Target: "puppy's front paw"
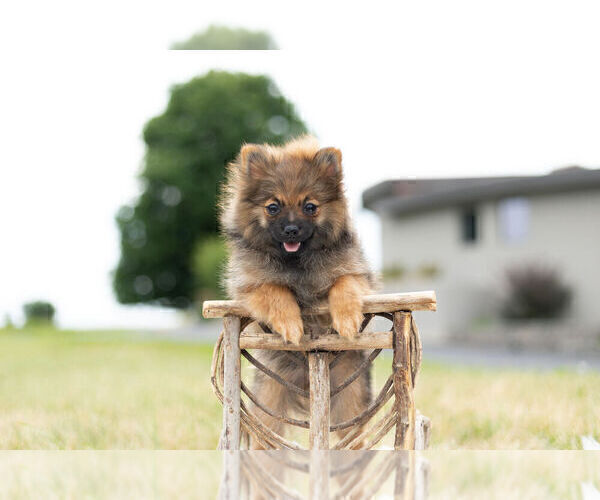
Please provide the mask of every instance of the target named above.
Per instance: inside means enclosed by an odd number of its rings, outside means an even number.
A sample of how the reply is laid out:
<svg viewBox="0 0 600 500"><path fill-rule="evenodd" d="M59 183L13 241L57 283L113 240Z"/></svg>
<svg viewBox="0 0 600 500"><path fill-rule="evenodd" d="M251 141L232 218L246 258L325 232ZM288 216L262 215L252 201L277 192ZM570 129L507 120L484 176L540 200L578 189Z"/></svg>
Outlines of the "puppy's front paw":
<svg viewBox="0 0 600 500"><path fill-rule="evenodd" d="M332 287L329 292L329 300L330 312L332 319L332 327L342 336L348 338L353 338L357 335L363 320L362 308L363 306L363 296L369 289L368 282L364 276L346 275L338 278Z"/></svg>
<svg viewBox="0 0 600 500"><path fill-rule="evenodd" d="M279 333L285 340L297 345L298 345L303 334L303 323L300 315L296 316L290 316L277 318L272 320L271 325L275 331Z"/></svg>
<svg viewBox="0 0 600 500"><path fill-rule="evenodd" d="M246 306L253 314L254 318L267 324L276 332L280 334L284 339L298 345L303 334L303 325L300 308L295 298L289 289L280 285L272 284L264 284L250 292L245 297Z"/></svg>
<svg viewBox="0 0 600 500"><path fill-rule="evenodd" d="M342 336L351 339L355 337L358 333L363 320L362 307L362 301L356 297L348 298L341 298L330 298L330 311L332 318L332 327Z"/></svg>

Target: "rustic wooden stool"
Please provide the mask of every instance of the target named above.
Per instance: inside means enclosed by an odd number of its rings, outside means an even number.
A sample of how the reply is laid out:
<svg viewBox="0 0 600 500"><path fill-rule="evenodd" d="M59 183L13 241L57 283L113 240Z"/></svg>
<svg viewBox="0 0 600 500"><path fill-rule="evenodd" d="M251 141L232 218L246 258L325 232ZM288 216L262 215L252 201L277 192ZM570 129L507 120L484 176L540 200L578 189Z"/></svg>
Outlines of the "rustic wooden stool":
<svg viewBox="0 0 600 500"><path fill-rule="evenodd" d="M363 310L364 320L359 333L354 339L347 339L331 333L303 337L298 345L287 343L278 335L272 333L263 325L265 333L247 332L244 328L253 321L251 311L246 311L239 301L206 301L203 306L203 315L207 318L224 318L224 330L216 343L213 355L211 379L216 394L223 405L223 427L219 445L221 450L239 450L242 429L264 448L302 450L300 445L280 435L264 425L241 398L241 391L263 412L287 424L309 429L309 449L370 449L377 445L390 429L395 426L394 450L425 449L428 445L429 419L416 413L413 391L421 360L421 343L417 327L411 313L420 310L434 311L436 307L435 292L427 292L374 295L365 296ZM330 424L330 398L346 388L369 368L382 349L393 349L392 372L377 396L363 412L349 420ZM310 420L299 420L276 413L262 404L241 379L241 355L258 369L290 390L309 398ZM309 362L309 392L290 383L264 365L249 353L248 349L262 349L296 351L299 355L299 362ZM346 350L372 350L368 356L345 381L335 388L330 387L330 369ZM390 331L376 332L362 332L375 316L386 318L392 325ZM393 396L394 402L385 415L367 429L367 425ZM330 432L351 429L335 444L330 447ZM322 315L328 312L326 307L302 311L304 315Z"/></svg>
<svg viewBox="0 0 600 500"><path fill-rule="evenodd" d="M237 491L230 490L226 473L220 487L220 499L230 499L247 498L301 500L307 497L304 493L308 482L311 500L391 498L406 500L426 500L428 496L430 463L415 451L399 451L395 452L367 450L341 451L315 450L308 452L295 452L288 450L267 450L263 451L253 451L223 452L239 455L241 488ZM232 476L231 465L229 471L229 480ZM314 467L315 458L317 458L318 467ZM318 477L322 480L317 483L314 477ZM328 475L322 474L323 470L328 470Z"/></svg>

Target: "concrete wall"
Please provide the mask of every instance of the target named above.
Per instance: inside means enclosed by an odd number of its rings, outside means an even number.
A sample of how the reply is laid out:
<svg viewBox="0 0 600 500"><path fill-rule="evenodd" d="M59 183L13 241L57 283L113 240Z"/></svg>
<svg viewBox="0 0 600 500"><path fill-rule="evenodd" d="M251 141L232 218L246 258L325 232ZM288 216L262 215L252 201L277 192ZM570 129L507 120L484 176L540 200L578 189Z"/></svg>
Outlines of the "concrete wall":
<svg viewBox="0 0 600 500"><path fill-rule="evenodd" d="M439 311L433 315L421 312L417 318L423 328L425 340L436 341L497 317L498 304L504 291L505 268L530 262L550 264L560 270L565 281L574 289L573 306L569 314L581 325L600 332L600 191L589 191L528 197L529 215L528 234L521 242L509 242L502 236L499 225L499 206L502 200L486 202L477 206L480 236L477 242L467 243L462 240L461 227L461 209L457 207L397 217L382 216L383 269L401 266L406 271L400 279L385 280L386 291L435 289L438 293ZM425 265L439 268L439 275L427 278L422 271Z"/></svg>

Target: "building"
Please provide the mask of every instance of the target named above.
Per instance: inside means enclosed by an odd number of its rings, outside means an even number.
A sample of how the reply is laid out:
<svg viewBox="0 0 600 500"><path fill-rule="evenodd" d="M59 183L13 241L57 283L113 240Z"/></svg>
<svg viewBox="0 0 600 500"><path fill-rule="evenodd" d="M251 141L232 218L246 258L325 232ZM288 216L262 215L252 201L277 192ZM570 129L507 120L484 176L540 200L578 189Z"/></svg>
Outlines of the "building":
<svg viewBox="0 0 600 500"><path fill-rule="evenodd" d="M381 221L383 257L383 272L386 289L415 290L436 289L438 297L438 312L434 318L419 318L427 330L426 339L442 341L455 338L470 338L487 325L499 325L499 306L506 291L506 269L532 264L550 266L558 271L573 293L571 305L561 324L561 329L577 330L577 335L586 337L588 345L600 345L600 171L570 166L543 176L409 180L389 180L371 187L363 193L363 206L377 213Z"/></svg>

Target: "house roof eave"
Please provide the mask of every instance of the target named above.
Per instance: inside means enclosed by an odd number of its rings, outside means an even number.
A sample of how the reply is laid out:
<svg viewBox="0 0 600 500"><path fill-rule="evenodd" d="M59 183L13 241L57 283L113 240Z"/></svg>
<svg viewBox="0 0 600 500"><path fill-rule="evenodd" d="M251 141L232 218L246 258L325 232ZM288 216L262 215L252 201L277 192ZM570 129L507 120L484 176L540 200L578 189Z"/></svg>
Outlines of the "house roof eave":
<svg viewBox="0 0 600 500"><path fill-rule="evenodd" d="M496 200L502 198L588 190L600 188L600 169L594 170L583 169L579 171L541 176L495 178L483 179L469 179L470 185L459 187L462 180L450 179L446 181L455 183L454 189L442 190L412 195L401 195L394 193L394 188L404 182L418 183L423 181L385 181L366 190L363 194L363 206L380 214L397 215L437 209L450 206L457 206L473 204L486 200ZM434 181L443 184L445 180L438 179Z"/></svg>

